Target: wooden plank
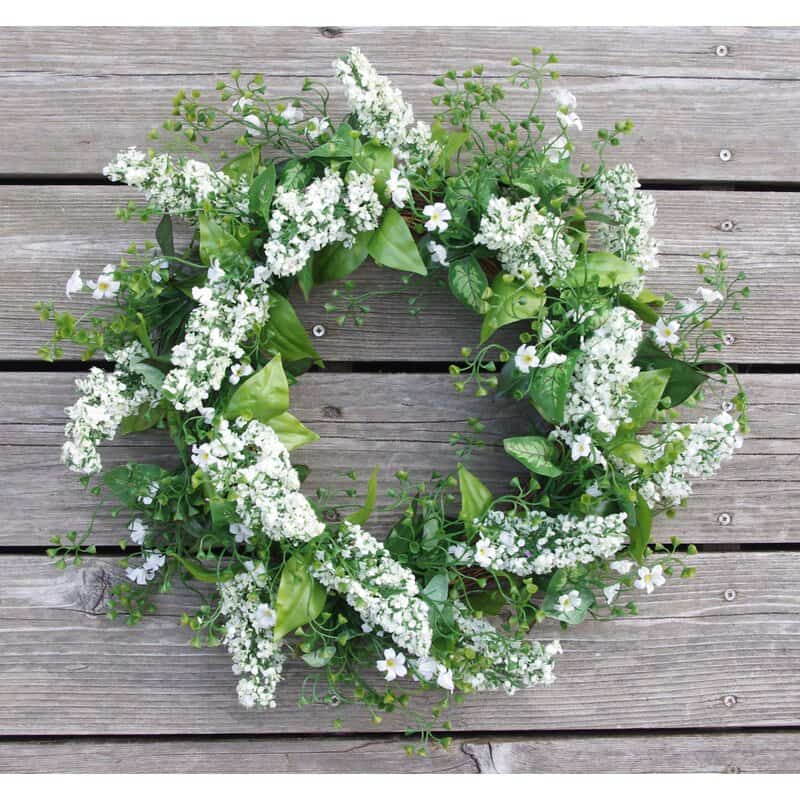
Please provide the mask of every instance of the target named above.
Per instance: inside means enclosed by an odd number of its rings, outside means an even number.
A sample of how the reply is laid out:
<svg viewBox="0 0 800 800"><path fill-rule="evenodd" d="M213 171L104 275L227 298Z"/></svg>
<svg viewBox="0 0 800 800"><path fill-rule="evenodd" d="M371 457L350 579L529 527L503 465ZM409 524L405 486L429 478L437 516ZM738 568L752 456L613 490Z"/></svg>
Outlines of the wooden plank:
<svg viewBox="0 0 800 800"><path fill-rule="evenodd" d="M475 415L486 423L485 441L490 445L475 455L472 468L496 491L503 489L518 467L497 445L504 436L525 433L524 406L455 394L446 375L325 374L312 372L293 391L293 413L321 435L321 441L295 453L295 461L313 467L305 491L310 492L323 485L337 491L354 485L363 493L368 474L376 464L381 468L381 504L397 470L407 468L415 479L426 480L432 472L455 469L456 455L448 440L451 433L467 431L467 420ZM744 447L713 481L697 484L695 497L674 520L658 519L657 536L666 541L673 535L694 543L800 542L800 489L797 472L800 375L744 375L744 385L750 396L752 432ZM6 410L0 425L0 501L6 510L0 528L0 546L44 546L51 535L67 526L86 529L97 501L82 490L77 479L58 463L64 421L63 408L74 400L73 373L4 373L0 389L0 405ZM132 460L173 464L172 446L156 433L120 440L105 448L104 463L109 466ZM103 511L96 520L93 540L101 544L116 544L125 533L124 525ZM716 413L727 390L720 386L694 415ZM397 518L396 512L377 512L370 525L383 534ZM360 475L355 484L342 474L352 467ZM718 519L726 513L731 523L722 526ZM768 490L774 502L765 503L764 492Z"/></svg>
<svg viewBox="0 0 800 800"><path fill-rule="evenodd" d="M212 90L218 76L237 66L266 73L277 96L296 91L299 75L331 76L331 59L352 44L361 44L380 68L389 68L422 119L431 117L432 77L451 67L483 60L494 70L534 41L566 52L560 68L578 95L588 131L620 118L634 117L638 133L624 150L647 179L796 181L800 176L800 152L792 122L799 98L795 89L797 29L783 31L649 30L556 32L503 29L459 30L367 29L332 38L312 29L188 30L184 32L124 31L10 31L6 33L4 88L0 101L0 135L6 144L0 157L0 174L71 175L97 174L113 152L130 143L143 142L146 132L170 113L170 99L181 86ZM579 156L592 155L587 134L579 146ZM730 150L734 157L725 163L718 157L722 147ZM718 44L729 46L729 56L715 55ZM523 107L510 98L509 108L516 113ZM763 114L766 107L781 109L781 114ZM342 108L338 92L331 108ZM760 120L759 125L742 124L742 119Z"/></svg>
<svg viewBox="0 0 800 800"><path fill-rule="evenodd" d="M285 773L512 773L702 773L771 773L796 771L800 758L800 734L795 732L724 733L632 735L562 735L466 737L457 736L448 750L432 745L426 757L408 757L403 749L409 740L398 738L315 737L289 738L265 737L221 738L186 738L164 737L102 739L92 738L9 741L0 743L0 772L45 773Z"/></svg>
<svg viewBox="0 0 800 800"><path fill-rule="evenodd" d="M796 266L800 249L797 238L786 235L800 214L800 194L785 192L688 192L656 191L659 210L656 236L662 243L662 267L652 275L652 288L687 295L698 285L695 262L700 251L725 247L730 253L731 269L745 269L753 293L740 314L722 319L736 341L723 350L723 357L736 363L797 361L792 343L800 334L800 323L792 308L800 301L800 277ZM35 358L37 348L49 332L31 309L37 300L50 299L77 312L91 308L87 299L68 304L62 293L66 279L76 267L88 276L118 258L132 241L141 241L151 230L134 223L124 224L114 219L113 209L135 195L115 187L50 186L0 186L0 257L7 290L0 297L0 359L23 360ZM316 342L324 359L337 361L447 361L460 359L460 347L476 342L478 318L455 301L451 294L432 280L414 279L409 286L402 285L400 273L366 266L353 274L359 292L372 292L371 312L360 330L350 322L343 329L336 326L336 313L327 313L323 307L331 298L329 286L320 287L306 304L298 294L294 302L308 329L321 322L328 333ZM422 313L416 318L409 315L409 300L415 296ZM722 222L733 222L733 230L722 230ZM781 302L776 304L775 289L780 286ZM66 355L74 358L78 350L70 349Z"/></svg>
<svg viewBox="0 0 800 800"><path fill-rule="evenodd" d="M448 716L456 732L656 729L730 728L796 726L800 720L800 688L795 677L800 666L800 553L717 553L697 556L698 578L692 581L673 580L640 603L641 616L609 623L587 623L563 633L548 623L537 632L543 640L559 634L565 650L557 669L558 680L553 687L507 695L473 696L452 708ZM336 718L345 734L376 730L367 713L359 706L295 706L305 671L294 663L287 668L278 707L267 713L249 713L236 705L228 656L222 651L196 651L186 646L187 632L176 624L179 613L197 600L186 591L176 591L159 600L159 613L132 629L101 616L109 585L120 576L118 569L102 559L90 559L81 569L55 573L45 557L7 556L0 558L0 647L3 653L3 680L0 684L0 736L274 733L329 733ZM387 714L379 730L403 731L402 718ZM412 708L424 708L428 698L412 701Z"/></svg>

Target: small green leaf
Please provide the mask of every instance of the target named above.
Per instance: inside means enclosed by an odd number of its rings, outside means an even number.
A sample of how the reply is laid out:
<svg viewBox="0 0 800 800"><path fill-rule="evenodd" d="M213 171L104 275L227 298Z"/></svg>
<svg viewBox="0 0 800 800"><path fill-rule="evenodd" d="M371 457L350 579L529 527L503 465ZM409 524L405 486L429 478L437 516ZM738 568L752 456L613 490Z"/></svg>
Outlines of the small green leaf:
<svg viewBox="0 0 800 800"><path fill-rule="evenodd" d="M636 431L645 426L653 418L659 402L669 382L671 371L668 367L661 369L644 371L631 381L628 387L627 392L634 402L629 411L631 421L620 424L618 435Z"/></svg>
<svg viewBox="0 0 800 800"><path fill-rule="evenodd" d="M376 466L373 470L367 486L367 494L364 505L357 511L347 517L347 521L355 524L362 525L366 523L374 510L377 496L377 483L379 468Z"/></svg>
<svg viewBox="0 0 800 800"><path fill-rule="evenodd" d="M244 382L232 395L224 412L225 418L230 420L242 417L268 423L275 417L287 411L289 407L289 391L287 379L283 369L281 356L277 355L264 367Z"/></svg>
<svg viewBox="0 0 800 800"><path fill-rule="evenodd" d="M343 243L337 242L329 245L314 255L313 262L313 279L315 284L339 280L345 278L358 268L367 259L369 243L373 233L372 231L364 231L357 235L351 247L345 247Z"/></svg>
<svg viewBox="0 0 800 800"><path fill-rule="evenodd" d="M156 229L156 240L164 256L171 259L175 253L174 246L172 221L170 215L164 214Z"/></svg>
<svg viewBox="0 0 800 800"><path fill-rule="evenodd" d="M709 378L709 374L701 370L697 366L676 358L669 356L652 342L648 337L640 344L634 364L647 369L670 369L670 377L662 395L670 398L671 406L675 407L683 403Z"/></svg>
<svg viewBox="0 0 800 800"><path fill-rule="evenodd" d="M327 596L324 587L311 576L308 563L295 554L286 562L282 571L276 599L276 618L273 634L275 641L280 641L285 635L316 618L321 612L325 604Z"/></svg>
<svg viewBox="0 0 800 800"><path fill-rule="evenodd" d="M451 291L456 298L469 308L478 313L485 313L487 309L487 304L483 297L488 287L488 280L483 270L475 257L470 255L465 258L451 263L448 273L448 278Z"/></svg>
<svg viewBox="0 0 800 800"><path fill-rule="evenodd" d="M468 525L472 524L474 520L481 518L489 508L493 500L490 490L460 463L458 469L459 486L462 500L459 518Z"/></svg>
<svg viewBox="0 0 800 800"><path fill-rule="evenodd" d="M588 253L584 260L576 265L567 276L567 282L573 286L582 286L593 278L598 278L600 287L617 286L635 280L638 276L638 269L633 265L608 252L602 251Z"/></svg>
<svg viewBox="0 0 800 800"><path fill-rule="evenodd" d="M637 442L633 440L623 440L616 443L611 443L608 450L609 454L635 466L642 468L648 464L648 460L646 452L642 446Z"/></svg>
<svg viewBox="0 0 800 800"><path fill-rule="evenodd" d="M226 271L232 267L236 267L250 263L242 244L232 235L225 230L217 221L212 219L205 214L200 214L198 218L200 253L202 263L209 266L214 259L218 260L222 269Z"/></svg>
<svg viewBox="0 0 800 800"><path fill-rule="evenodd" d="M258 215L268 222L270 218L271 206L272 201L276 184L276 172L274 163L270 161L256 177L249 189L249 210L252 215Z"/></svg>
<svg viewBox="0 0 800 800"><path fill-rule="evenodd" d="M563 472L552 462L557 452L553 444L542 436L523 436L506 438L503 442L504 448L507 453L519 461L535 474L551 477L556 477Z"/></svg>
<svg viewBox="0 0 800 800"><path fill-rule="evenodd" d="M290 451L291 451L303 445L319 440L319 436L314 432L301 423L298 419L288 412L285 412L269 419L267 424L274 430L282 444Z"/></svg>
<svg viewBox="0 0 800 800"><path fill-rule="evenodd" d="M287 364L308 359L321 366L322 360L312 343L311 339L298 317L290 301L278 292L272 290L269 294L270 312L266 327L270 335L270 343L281 355Z"/></svg>
<svg viewBox="0 0 800 800"><path fill-rule="evenodd" d="M563 422L565 404L575 365L581 351L572 351L563 363L545 368L537 368L533 370L534 376L531 382L528 394L533 404L542 416L551 423L557 425Z"/></svg>
<svg viewBox="0 0 800 800"><path fill-rule="evenodd" d="M252 182L257 168L260 162L260 156L261 146L258 146L228 161L222 168L222 172L235 181L242 177L247 179L248 184Z"/></svg>
<svg viewBox="0 0 800 800"><path fill-rule="evenodd" d="M515 280L510 281L505 278L506 273L502 273L494 279L491 287L492 294L488 301L488 307L485 313L480 335L481 344L485 341L499 328L518 321L533 318L538 314L545 300L544 294L530 288Z"/></svg>
<svg viewBox="0 0 800 800"><path fill-rule="evenodd" d="M391 170L394 165L394 157L392 151L388 148L371 142L364 145L363 149L353 158L351 166L355 171L372 175L375 180L375 190L382 196L385 192L386 186Z"/></svg>
<svg viewBox="0 0 800 800"><path fill-rule="evenodd" d="M147 430L157 425L164 417L166 413L166 408L162 402L152 407L149 403L145 403L135 414L122 418L117 432L119 436L125 436L130 434Z"/></svg>
<svg viewBox="0 0 800 800"><path fill-rule="evenodd" d="M647 503L641 496L637 495L633 516L629 513L627 522L630 541L629 549L632 557L641 563L651 535L653 519L652 511Z"/></svg>
<svg viewBox="0 0 800 800"><path fill-rule="evenodd" d="M421 258L412 234L403 218L396 209L390 208L385 211L380 227L372 235L368 244L368 253L377 264L394 269L425 275L427 270Z"/></svg>
<svg viewBox="0 0 800 800"><path fill-rule="evenodd" d="M303 660L310 666L313 668L320 668L328 664L336 654L336 648L333 646L327 646L303 655L302 656Z"/></svg>

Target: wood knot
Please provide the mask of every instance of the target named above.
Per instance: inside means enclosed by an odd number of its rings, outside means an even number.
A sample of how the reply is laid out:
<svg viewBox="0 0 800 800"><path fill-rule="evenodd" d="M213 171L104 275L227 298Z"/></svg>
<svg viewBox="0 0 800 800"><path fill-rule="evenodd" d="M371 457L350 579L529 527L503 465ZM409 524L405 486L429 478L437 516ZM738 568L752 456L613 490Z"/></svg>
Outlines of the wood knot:
<svg viewBox="0 0 800 800"><path fill-rule="evenodd" d="M319 29L320 34L325 38L337 38L343 35L343 29L336 27L323 27Z"/></svg>
<svg viewBox="0 0 800 800"><path fill-rule="evenodd" d="M332 405L328 405L323 408L323 416L328 419L337 419L342 418L343 414L341 408Z"/></svg>
<svg viewBox="0 0 800 800"><path fill-rule="evenodd" d="M111 590L115 584L119 583L121 579L121 574L107 565L95 563L82 569L81 580L77 600L78 605L85 613L102 615L106 612Z"/></svg>

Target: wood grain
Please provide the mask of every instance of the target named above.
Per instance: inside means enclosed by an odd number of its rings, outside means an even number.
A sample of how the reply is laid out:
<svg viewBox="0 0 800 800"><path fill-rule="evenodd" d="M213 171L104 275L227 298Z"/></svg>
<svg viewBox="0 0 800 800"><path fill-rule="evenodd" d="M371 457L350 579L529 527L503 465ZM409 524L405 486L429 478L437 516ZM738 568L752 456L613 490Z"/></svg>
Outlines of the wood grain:
<svg viewBox="0 0 800 800"><path fill-rule="evenodd" d="M655 235L662 243L662 264L649 281L654 290L669 290L679 296L692 293L700 281L695 269L700 252L725 247L730 255L731 270L745 270L752 293L740 314L723 315L722 322L736 340L721 353L729 362L796 363L794 342L800 334L800 323L793 307L800 302L800 274L797 268L800 247L797 237L786 235L800 215L800 193L658 191L655 195L660 209ZM89 300L67 302L62 290L68 276L78 267L87 278L118 259L131 242L154 236L154 227L115 221L113 210L135 195L118 187L48 186L0 186L0 258L7 289L0 297L0 359L30 360L50 332L32 310L36 300L53 299L61 307L83 312L92 307ZM318 288L307 304L296 294L296 308L309 331L317 322L326 326L326 335L315 342L324 358L333 361L448 361L460 359L460 348L477 340L478 319L434 280L413 279L409 286L402 285L400 273L366 265L353 274L359 292L375 292L363 328L336 326L336 313L325 312L324 305L332 299L329 284ZM419 317L409 315L409 299L418 297ZM722 222L733 222L733 230L722 230ZM75 358L78 350L69 348L66 356Z"/></svg>
<svg viewBox="0 0 800 800"><path fill-rule="evenodd" d="M456 736L447 751L437 746L429 747L426 757L407 757L404 748L410 741L397 737L373 738L342 737L222 737L180 738L176 737L36 739L0 742L0 772L130 773L171 772L208 773L485 773L490 774L611 772L616 773L758 773L793 772L800 761L800 734L776 732L631 735L560 735L464 737Z"/></svg>
<svg viewBox="0 0 800 800"><path fill-rule="evenodd" d="M507 60L536 41L550 49L565 45L562 71L580 99L582 115L589 131L629 116L638 123L635 136L624 149L625 158L633 158L644 178L672 180L796 180L800 175L800 152L792 121L798 109L796 58L797 30L754 32L745 30L651 31L641 35L633 28L624 33L586 29L577 32L525 31L490 28L470 32L455 30L355 30L333 38L313 29L259 29L167 31L108 30L10 31L4 36L3 92L0 96L0 136L6 144L0 157L0 175L95 175L120 146L145 141L145 133L171 113L170 99L180 87L212 90L218 76L236 67L267 73L270 89L278 96L295 91L301 74L331 78L333 57L353 44L361 44L380 69L388 69L422 118L431 118L432 78L446 69L484 60L494 73ZM583 137L577 151L581 158L591 154L589 135ZM725 163L718 157L722 147L730 150L734 157ZM517 113L523 107L511 95L508 108ZM729 46L729 56L715 55L718 44ZM337 91L331 108L343 108ZM745 119L758 120L759 125L741 124ZM780 113L766 114L765 108L780 109Z"/></svg>
<svg viewBox="0 0 800 800"><path fill-rule="evenodd" d="M503 489L518 467L498 446L503 437L527 432L524 406L455 394L447 375L311 373L293 389L293 412L321 436L321 441L295 452L295 463L308 463L313 469L304 490L310 493L322 485L338 492L355 485L363 497L366 479L375 464L381 468L381 503L389 502L383 493L395 483L393 473L407 468L415 479L426 480L433 471L454 470L457 456L448 442L451 433L468 431L467 420L475 415L487 424L484 438L488 446L474 456L472 467L496 492ZM800 542L800 486L798 430L800 375L744 375L744 385L750 396L752 433L737 456L725 466L715 481L696 483L696 495L674 520L660 518L656 528L659 539L668 540L672 535L696 543ZM67 526L82 529L89 524L97 500L82 490L77 479L58 463L63 433L63 408L73 402L73 373L5 373L0 388L0 447L4 456L0 470L0 501L5 509L0 528L0 546L43 546L52 535ZM173 465L175 453L166 438L155 432L120 440L102 449L107 467L132 460ZM125 533L123 523L104 512L97 517L93 540L101 544L116 544ZM717 413L729 389L718 387L694 415ZM398 518L396 512L378 512L370 525L381 534ZM360 475L355 483L342 474L352 468ZM722 513L729 515L729 525L719 524ZM772 502L764 503L764 489L769 490Z"/></svg>
<svg viewBox="0 0 800 800"><path fill-rule="evenodd" d="M788 726L800 723L800 690L795 679L800 662L800 556L796 553L717 553L694 557L701 579L672 581L639 604L641 616L608 623L587 623L560 636L566 652L559 661L557 685L514 695L474 696L451 709L449 716L455 730L476 732L709 727ZM0 646L3 656L0 690L0 735L206 734L331 732L334 719L342 719L342 732L359 733L376 729L361 706L331 708L315 704L298 710L296 703L306 671L293 663L287 670L278 707L268 713L250 713L237 707L228 657L222 650L196 651L187 646L188 633L177 625L177 615L197 600L180 588L159 599L159 613L132 629L101 616L109 586L120 577L117 567L101 559L90 559L81 569L55 573L46 557L0 556ZM402 719L387 715L379 730L403 731ZM560 634L558 626L545 624L537 634L543 640Z"/></svg>

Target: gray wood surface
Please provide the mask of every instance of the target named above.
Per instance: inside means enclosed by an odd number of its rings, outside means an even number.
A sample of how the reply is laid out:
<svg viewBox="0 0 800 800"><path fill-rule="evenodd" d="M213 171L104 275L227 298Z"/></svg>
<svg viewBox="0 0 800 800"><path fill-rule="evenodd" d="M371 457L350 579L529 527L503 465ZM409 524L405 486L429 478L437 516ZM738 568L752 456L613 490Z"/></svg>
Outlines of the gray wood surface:
<svg viewBox="0 0 800 800"><path fill-rule="evenodd" d="M170 97L181 87L212 90L217 78L235 67L264 72L277 96L295 90L300 76L330 77L332 58L353 44L359 44L380 68L392 73L423 119L431 117L431 79L447 69L483 60L495 74L512 53L525 52L534 42L545 42L548 50L564 49L560 68L579 97L588 132L622 117L633 117L638 128L624 151L646 178L674 180L796 180L800 175L800 153L793 122L800 100L796 87L797 29L780 31L652 29L643 35L635 30L573 36L571 31L477 29L473 30L364 30L331 38L316 29L146 31L109 29L105 31L9 31L4 35L3 92L0 98L0 136L6 144L0 156L0 174L96 174L120 144L144 143L145 133L171 113ZM589 134L583 137L577 153L591 155ZM734 154L726 163L718 155L724 147ZM729 49L723 58L715 52L720 43ZM332 107L342 104L337 92Z"/></svg>
<svg viewBox="0 0 800 800"><path fill-rule="evenodd" d="M466 432L468 419L476 415L488 425L483 437L489 446L475 454L472 465L476 473L498 491L517 470L516 462L504 454L497 443L505 436L526 433L525 406L455 394L448 375L315 373L307 375L292 391L294 413L321 436L321 441L295 452L295 462L313 466L305 491L325 486L338 490L354 485L343 473L352 468L360 474L356 485L363 493L367 477L375 464L381 468L381 493L395 483L393 476L398 469L408 469L415 478L425 479L432 471L454 469L457 456L447 440L452 432ZM800 376L751 374L743 377L750 398L752 431L743 448L714 481L697 484L697 494L675 520L661 519L656 523L659 539L677 535L684 541L727 544L800 541L798 471L800 452L797 424L800 413ZM5 373L0 388L0 406L5 410L0 425L0 446L5 456L0 467L0 502L5 510L0 527L0 544L7 546L44 545L53 533L88 525L97 500L81 490L77 479L57 462L63 436L64 407L73 402L75 373ZM156 432L123 439L103 449L108 466L134 460L171 464L174 457L166 438ZM104 512L97 518L96 542L115 545L125 533L124 524ZM733 387L712 387L707 400L693 416L716 414ZM397 518L396 513L378 513L370 524L381 533ZM718 515L730 514L730 523L721 526ZM767 486L774 502L764 504L764 491Z"/></svg>
<svg viewBox="0 0 800 800"><path fill-rule="evenodd" d="M692 580L676 579L640 602L640 616L612 622L587 623L560 635L565 651L558 664L558 682L551 688L518 693L472 696L449 713L455 732L540 731L765 727L796 725L800 710L800 690L796 678L800 662L800 553L708 553L694 558L700 576ZM0 557L2 681L0 685L0 736L133 734L330 733L335 718L341 717L343 733L360 733L377 730L362 707L295 706L305 673L296 663L288 666L278 707L266 713L249 712L237 706L228 656L223 650L199 651L187 647L188 632L177 624L179 614L194 598L181 588L159 599L159 613L132 629L101 616L108 588L119 573L110 561L91 559L80 569L55 574L46 557L5 555ZM403 731L401 719L386 715L377 731ZM544 639L561 634L557 625L545 624L537 635Z"/></svg>
<svg viewBox="0 0 800 800"><path fill-rule="evenodd" d="M794 308L800 300L800 275L797 268L800 245L796 236L787 235L800 215L800 194L788 192L657 191L659 216L655 234L662 243L662 265L648 282L655 291L670 289L675 295L691 294L701 281L695 270L700 253L722 247L728 250L732 270L745 270L752 293L740 314L727 315L722 321L736 340L722 351L722 357L734 363L760 362L764 363L797 362L795 342L800 336L800 322ZM72 270L79 267L87 278L118 259L131 242L154 236L154 226L118 222L113 210L135 195L115 187L57 186L0 186L0 259L8 287L0 296L0 359L32 359L49 332L32 309L37 300L53 299L61 308L88 310L91 299L68 303L62 290ZM384 293L370 298L371 312L360 330L350 322L342 329L336 325L336 314L326 312L322 306L331 300L331 288L320 286L306 304L298 293L294 302L308 330L318 323L326 325L326 335L315 342L324 359L342 361L446 361L459 359L462 346L476 343L478 317L455 302L448 290L423 279L414 279L409 286L402 285L400 273L365 265L353 275L358 291ZM408 302L418 296L417 305L423 309L419 317L410 316ZM721 230L725 221L734 222L733 231ZM77 356L73 348L66 355Z"/></svg>
<svg viewBox="0 0 800 800"><path fill-rule="evenodd" d="M620 773L685 772L750 773L793 772L800 763L800 733L759 732L746 734L734 733L647 735L563 735L456 737L448 750L432 745L424 757L407 757L404 748L409 742L404 738L309 737L178 738L174 737L46 740L0 742L0 772L138 773L159 772L224 773L258 773L281 772L304 773L545 773L558 772L589 773L598 771Z"/></svg>

